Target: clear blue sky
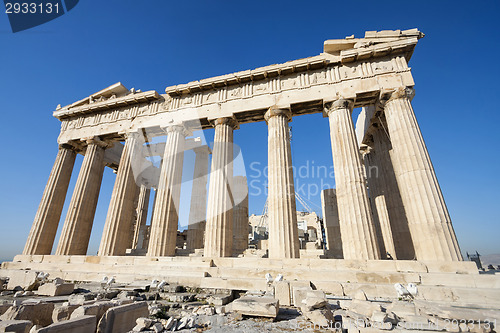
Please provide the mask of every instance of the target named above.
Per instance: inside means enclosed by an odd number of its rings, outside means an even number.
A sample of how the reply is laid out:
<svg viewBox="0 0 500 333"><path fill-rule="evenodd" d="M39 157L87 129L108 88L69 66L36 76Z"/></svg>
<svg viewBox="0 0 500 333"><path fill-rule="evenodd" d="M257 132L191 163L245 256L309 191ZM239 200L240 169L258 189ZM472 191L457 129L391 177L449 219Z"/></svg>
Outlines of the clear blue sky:
<svg viewBox="0 0 500 333"><path fill-rule="evenodd" d="M361 38L366 30L403 29L418 28L427 35L417 46L410 64L416 84L416 96L413 105L438 176L463 252L478 250L481 254L500 253L499 155L496 151L500 119L497 98L500 73L497 57L500 53L498 19L500 5L499 1L433 1L407 2L358 1L354 3L334 1L112 1L82 1L69 13L51 22L24 32L12 33L5 14L0 12L0 89L2 136L0 173L0 259L9 259L22 250L57 152L58 120L51 116L57 104L66 105L119 81L129 88L163 91L166 86L315 55L321 53L324 40L344 37L353 34ZM293 122L293 161L296 168L308 162L328 166L332 165L328 122L320 114L296 117ZM267 129L264 123L244 125L235 134L235 143L241 146L247 174L251 176L257 173L249 168L251 162L267 163ZM89 253L96 253L115 176L107 169L104 178ZM265 201L265 195L250 196L250 212L260 214ZM81 163L81 156L75 166L71 186L73 186ZM214 131L206 131L207 142L212 140ZM309 199L319 206L319 194ZM319 185L320 178L310 180Z"/></svg>

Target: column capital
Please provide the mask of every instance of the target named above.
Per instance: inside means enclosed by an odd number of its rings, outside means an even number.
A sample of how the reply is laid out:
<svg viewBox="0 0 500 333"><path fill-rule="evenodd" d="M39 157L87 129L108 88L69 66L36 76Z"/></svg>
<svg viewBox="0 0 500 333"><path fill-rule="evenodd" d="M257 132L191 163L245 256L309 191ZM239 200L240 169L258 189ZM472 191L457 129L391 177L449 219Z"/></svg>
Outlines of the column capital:
<svg viewBox="0 0 500 333"><path fill-rule="evenodd" d="M415 94L415 89L412 87L403 87L405 86L394 89L389 89L380 91L380 100L382 104L386 104L386 103L396 99L406 98L411 101L413 98Z"/></svg>
<svg viewBox="0 0 500 333"><path fill-rule="evenodd" d="M59 149L66 149L71 150L77 152L78 150L78 148L69 143L62 143L64 144L59 144Z"/></svg>
<svg viewBox="0 0 500 333"><path fill-rule="evenodd" d="M270 118L274 117L275 116L283 116L287 117L289 122L292 121L292 114L290 109L288 108L284 108L270 107L267 111L264 116L265 121L268 122Z"/></svg>
<svg viewBox="0 0 500 333"><path fill-rule="evenodd" d="M339 96L337 99L331 102L325 103L324 109L324 113L328 116L333 112L342 109L347 109L351 112L352 112L354 101L353 99L344 98Z"/></svg>
<svg viewBox="0 0 500 333"><path fill-rule="evenodd" d="M198 146L193 148L192 150L198 155L199 154L210 154L211 152L211 150L208 145L201 145L203 146Z"/></svg>
<svg viewBox="0 0 500 333"><path fill-rule="evenodd" d="M214 120L212 122L213 127L215 127L219 125L226 125L230 126L233 130L239 128L239 124L237 120L235 118L231 117L222 117Z"/></svg>
<svg viewBox="0 0 500 333"><path fill-rule="evenodd" d="M105 141L101 140L99 137L95 136L94 137L90 137L82 138L81 141L84 142L88 145L89 145L93 144L105 149L107 148L111 148L114 144L113 142Z"/></svg>
<svg viewBox="0 0 500 333"><path fill-rule="evenodd" d="M163 127L162 126L162 130L164 130L167 134L177 132L177 133L181 133L184 137L186 137L190 135L190 132L188 128L182 124L175 124Z"/></svg>

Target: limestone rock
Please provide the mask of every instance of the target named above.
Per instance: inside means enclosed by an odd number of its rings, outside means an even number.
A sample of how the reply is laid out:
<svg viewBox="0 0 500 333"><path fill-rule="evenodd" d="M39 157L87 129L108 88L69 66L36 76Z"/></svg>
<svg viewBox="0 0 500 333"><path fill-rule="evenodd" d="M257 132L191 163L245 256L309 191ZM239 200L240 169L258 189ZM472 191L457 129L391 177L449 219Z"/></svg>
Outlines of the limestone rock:
<svg viewBox="0 0 500 333"><path fill-rule="evenodd" d="M85 315L80 317L52 324L37 331L37 333L65 333L69 332L74 333L85 333L94 332L96 325L96 316L89 316Z"/></svg>
<svg viewBox="0 0 500 333"><path fill-rule="evenodd" d="M69 295L73 292L74 288L74 284L72 283L48 283L43 285L38 288L38 295L55 296Z"/></svg>
<svg viewBox="0 0 500 333"><path fill-rule="evenodd" d="M150 327L150 331L151 330L155 332L158 333L163 331L163 325L160 323L158 322L154 324Z"/></svg>
<svg viewBox="0 0 500 333"><path fill-rule="evenodd" d="M68 301L70 305L82 305L87 301L95 299L96 295L95 293L82 293L78 294L74 294L70 295Z"/></svg>
<svg viewBox="0 0 500 333"><path fill-rule="evenodd" d="M28 333L33 325L31 321L29 320L3 320L1 321L0 322L0 332L5 332L24 333Z"/></svg>
<svg viewBox="0 0 500 333"><path fill-rule="evenodd" d="M265 297L258 297L244 296L232 302L232 310L236 312L244 315L255 316L270 317L274 318L277 316L279 309L279 301L273 298L264 296Z"/></svg>
<svg viewBox="0 0 500 333"><path fill-rule="evenodd" d="M9 272L9 281L7 287L8 290L13 290L17 287L21 287L24 290L32 290L36 288L38 284L37 276L37 272L29 270L24 271L23 269L18 271L13 271Z"/></svg>
<svg viewBox="0 0 500 333"><path fill-rule="evenodd" d="M329 308L325 307L320 309L315 309L311 311L302 311L303 315L314 324L319 326L322 327L331 327L335 326L333 324L334 318L333 314Z"/></svg>
<svg viewBox="0 0 500 333"><path fill-rule="evenodd" d="M214 305L219 306L225 305L232 301L232 298L233 300L231 293L230 295L220 294L215 294L217 295L213 295L207 298L207 302Z"/></svg>
<svg viewBox="0 0 500 333"><path fill-rule="evenodd" d="M112 302L108 301L100 301L93 304L85 305L80 306L74 310L70 317L72 319L83 316L87 315L91 315L96 316L96 321L98 322L108 309L116 305Z"/></svg>
<svg viewBox="0 0 500 333"><path fill-rule="evenodd" d="M145 317L141 317L136 320L136 325L133 329L133 331L137 331L138 332L147 329L152 326L153 320Z"/></svg>
<svg viewBox="0 0 500 333"><path fill-rule="evenodd" d="M77 305L65 305L58 307L54 308L52 315L52 319L54 323L70 319L71 315L75 309L76 309L80 306Z"/></svg>
<svg viewBox="0 0 500 333"><path fill-rule="evenodd" d="M135 327L137 318L143 317L147 317L149 314L148 306L146 302L138 302L114 307L107 310L104 316L100 320L98 326L97 333L120 333L130 331Z"/></svg>
<svg viewBox="0 0 500 333"><path fill-rule="evenodd" d="M302 300L302 304L301 309L305 309L307 311L313 311L311 310L322 308L328 305L328 303L326 297L320 297L315 296L311 297L308 297Z"/></svg>
<svg viewBox="0 0 500 333"><path fill-rule="evenodd" d="M349 306L349 310L353 311L353 312L361 314L365 316L370 317L372 316L374 312L378 312L382 311L382 309L380 305L376 303L367 301L355 300L353 300Z"/></svg>
<svg viewBox="0 0 500 333"><path fill-rule="evenodd" d="M278 299L279 303L280 304L284 306L290 306L291 304L290 284L286 281L276 281L278 282L274 282L274 294L276 299Z"/></svg>
<svg viewBox="0 0 500 333"><path fill-rule="evenodd" d="M301 302L307 298L317 298L326 299L325 293L323 291L319 290L312 290L304 288L295 288L293 294L293 303L295 307L300 307L304 304Z"/></svg>
<svg viewBox="0 0 500 333"><path fill-rule="evenodd" d="M50 325L52 322L52 315L54 307L53 303L34 303L29 304L23 304L19 306L13 306L8 309L1 317L0 315L0 320L31 320L33 324L44 326Z"/></svg>
<svg viewBox="0 0 500 333"><path fill-rule="evenodd" d="M163 325L165 330L171 330L173 326L174 327L177 327L177 319L170 317Z"/></svg>

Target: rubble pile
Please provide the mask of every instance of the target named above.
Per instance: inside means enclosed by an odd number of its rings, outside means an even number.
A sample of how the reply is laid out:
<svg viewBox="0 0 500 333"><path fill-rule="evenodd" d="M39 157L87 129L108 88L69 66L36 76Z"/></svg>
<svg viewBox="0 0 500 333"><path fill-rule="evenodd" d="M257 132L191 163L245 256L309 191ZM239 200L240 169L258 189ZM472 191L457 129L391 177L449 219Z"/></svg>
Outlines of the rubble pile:
<svg viewBox="0 0 500 333"><path fill-rule="evenodd" d="M282 332L297 331L378 332L383 331L406 332L430 331L457 332L493 332L500 315L499 309L487 309L430 302L419 298L416 286L395 285L395 297L391 299L369 299L361 289L351 298L340 295L330 295L318 290L307 281L286 281L282 276L275 279L266 275L267 289L263 291L253 291L191 288L155 280L121 284L113 278L106 278L99 283L73 283L57 278L51 280L35 272L21 271L8 278L0 278L0 332L46 333L63 332L117 332L216 332L239 331L259 333L263 330Z"/></svg>

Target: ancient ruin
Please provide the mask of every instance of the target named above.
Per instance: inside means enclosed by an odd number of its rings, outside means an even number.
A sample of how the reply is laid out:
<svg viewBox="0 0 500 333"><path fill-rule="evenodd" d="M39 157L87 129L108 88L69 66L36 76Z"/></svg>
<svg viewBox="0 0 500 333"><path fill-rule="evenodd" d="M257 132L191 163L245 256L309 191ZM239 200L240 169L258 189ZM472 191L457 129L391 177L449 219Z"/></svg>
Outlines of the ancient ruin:
<svg viewBox="0 0 500 333"><path fill-rule="evenodd" d="M2 266L2 276L29 269L73 281L100 281L104 273L123 283L159 279L192 287L266 291L270 285L263 275L283 276L285 285L280 293L280 303L290 303L305 282L332 295L354 298L361 288L365 297L401 297L394 288L395 283L418 285L419 297L427 301L460 302L470 304L499 304L499 278L479 274L475 264L463 260L448 211L421 132L411 103L415 85L408 63L418 42L425 35L416 29L400 31L367 31L364 37L325 41L323 53L311 57L168 87L165 92L130 90L118 83L64 107L58 106L52 115L61 121L58 153L22 255ZM325 245L308 248L298 239L323 239L321 227L298 228L288 124L298 116L321 112L329 123L336 188L323 190L322 198ZM243 124L265 121L268 127L268 204L266 245L249 250L248 184L245 177L233 177L233 138ZM97 256L86 254L105 166L116 170L116 179ZM188 230L181 235L177 229L184 151L196 152ZM84 156L55 253L51 254L77 153ZM215 127L215 144L210 148L192 135L193 131ZM363 108L355 124L352 117L353 108ZM153 155L163 160L159 167L150 161ZM153 138L166 135L166 142L154 143ZM155 199L152 208L147 205L153 194ZM151 223L147 223L148 210L152 210ZM259 228L257 223L251 223L253 232ZM233 307L245 305L242 299Z"/></svg>

